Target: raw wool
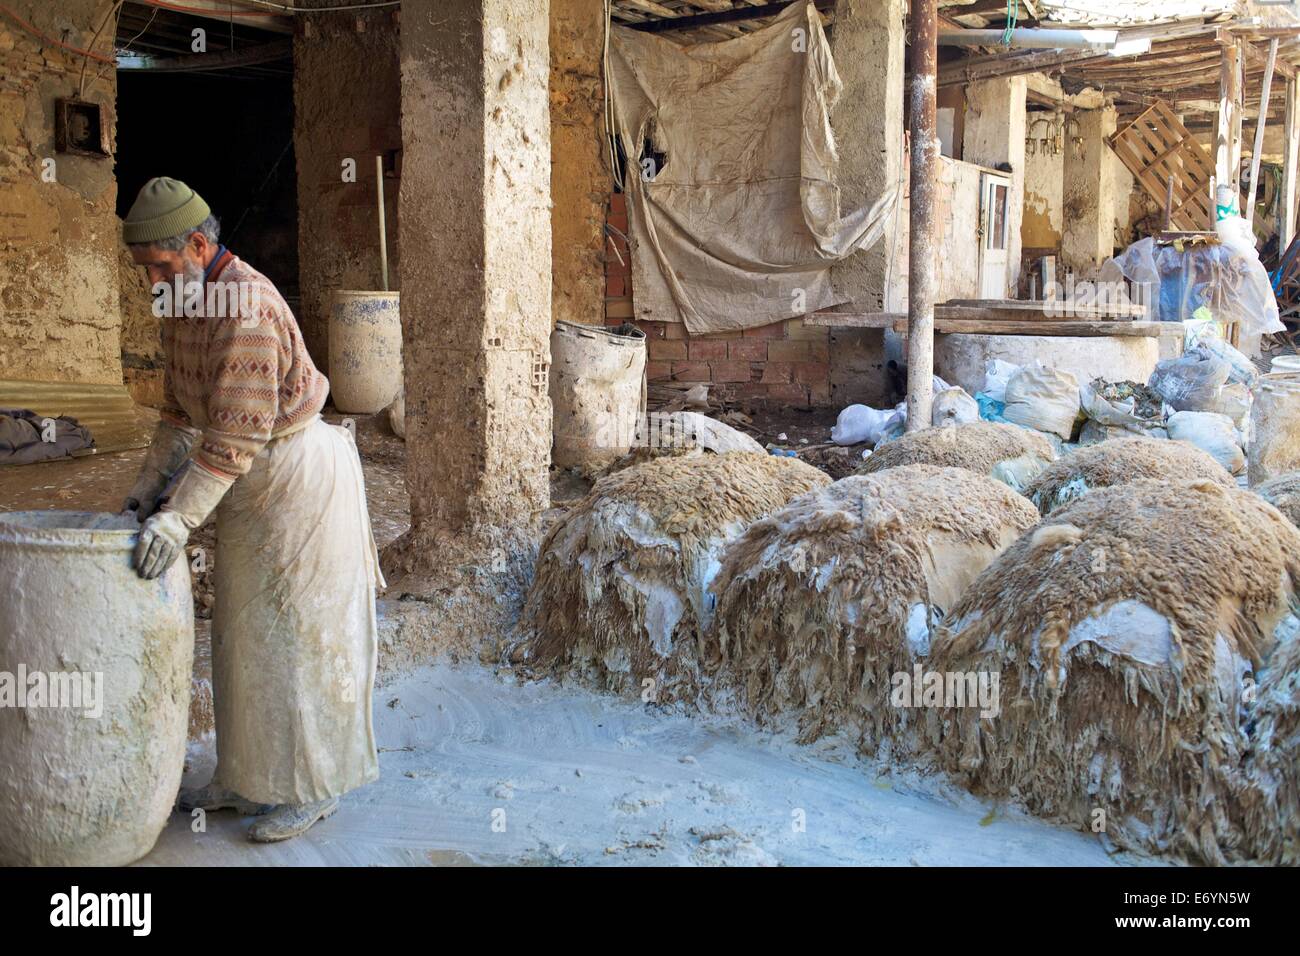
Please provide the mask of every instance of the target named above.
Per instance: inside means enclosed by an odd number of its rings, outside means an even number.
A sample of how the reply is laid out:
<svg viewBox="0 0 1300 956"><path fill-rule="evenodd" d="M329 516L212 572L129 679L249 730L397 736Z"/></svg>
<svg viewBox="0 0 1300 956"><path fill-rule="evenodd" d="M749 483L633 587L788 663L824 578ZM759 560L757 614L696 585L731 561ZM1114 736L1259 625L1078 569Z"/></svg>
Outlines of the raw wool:
<svg viewBox="0 0 1300 956"><path fill-rule="evenodd" d="M638 420L633 446L627 453L596 469L581 468L577 471L595 479L622 470L633 465L660 458L706 454L721 454L739 451L764 454L764 447L750 436L723 422L696 412L679 411L675 412L651 412Z"/></svg>
<svg viewBox="0 0 1300 956"><path fill-rule="evenodd" d="M1033 479L1023 492L1044 515L1092 490L1147 479L1178 481L1205 479L1227 486L1236 487L1233 478L1211 455L1189 444L1142 437L1113 438L1095 445L1082 446L1049 465Z"/></svg>
<svg viewBox="0 0 1300 956"><path fill-rule="evenodd" d="M1294 524L1300 527L1300 472L1292 472L1277 477L1255 486L1253 490L1280 511Z"/></svg>
<svg viewBox="0 0 1300 956"><path fill-rule="evenodd" d="M546 535L523 616L523 660L547 669L567 672L621 694L643 693L652 679L651 699L660 704L696 700L701 689L696 636L712 615L707 591L725 544L751 524L803 493L830 483L824 473L795 459L745 452L660 458L607 475Z"/></svg>
<svg viewBox="0 0 1300 956"><path fill-rule="evenodd" d="M1042 434L1015 425L981 421L927 429L904 435L877 448L857 471L861 476L904 465L917 464L964 468L981 475L995 477L1017 490L1057 456L1051 441Z"/></svg>
<svg viewBox="0 0 1300 956"><path fill-rule="evenodd" d="M1247 764L1247 773L1251 784L1244 802L1245 826L1253 858L1275 865L1300 866L1300 620L1293 616L1260 675L1251 751Z"/></svg>
<svg viewBox="0 0 1300 956"><path fill-rule="evenodd" d="M908 673L928 652L930 630L974 578L1003 549L1039 520L1027 500L999 482L958 468L912 465L844 479L805 495L752 526L727 548L712 588L718 603L713 629L703 637L705 666L725 672L736 682L737 700L745 711L769 725L797 724L801 739L810 741L828 731L851 728L863 750L888 755L912 752L921 711L891 705L891 680L895 674Z"/></svg>
<svg viewBox="0 0 1300 956"><path fill-rule="evenodd" d="M1254 494L1211 481L1177 482L1145 480L1094 491L1057 512L1009 548L973 583L937 633L930 666L940 672L999 674L1000 717L984 723L973 709L949 710L938 746L941 762L977 792L1020 797L1031 811L1086 830L1103 824L1108 837L1122 847L1187 853L1207 862L1220 863L1245 843L1238 801L1244 786L1245 673L1266 657L1294 604L1300 575L1300 532Z"/></svg>

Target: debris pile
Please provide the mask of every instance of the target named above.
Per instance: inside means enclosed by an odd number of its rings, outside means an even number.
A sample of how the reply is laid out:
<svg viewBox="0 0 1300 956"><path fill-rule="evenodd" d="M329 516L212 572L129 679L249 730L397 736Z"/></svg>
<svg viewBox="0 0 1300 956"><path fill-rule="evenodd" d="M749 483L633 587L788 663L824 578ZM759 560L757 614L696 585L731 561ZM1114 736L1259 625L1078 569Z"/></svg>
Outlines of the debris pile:
<svg viewBox="0 0 1300 956"><path fill-rule="evenodd" d="M978 793L1020 798L1032 812L1105 836L1120 847L1181 852L1217 864L1249 844L1237 798L1243 793L1253 675L1287 628L1293 627L1300 572L1300 533L1255 494L1206 480L1179 482L1145 480L1092 492L1055 513L1008 549L972 584L936 636L930 665L943 673L997 673L1002 693L999 719L984 722L973 708L950 710L939 745L940 761Z"/></svg>
<svg viewBox="0 0 1300 956"><path fill-rule="evenodd" d="M909 752L922 711L891 705L892 675L910 672L929 652L930 632L967 586L999 552L1037 522L1039 516L1023 498L998 482L961 469L913 465L844 479L801 496L748 529L726 549L712 588L718 604L713 629L704 636L705 661L734 680L741 708L767 724L796 724L802 740L811 740L828 731L848 729L868 752Z"/></svg>

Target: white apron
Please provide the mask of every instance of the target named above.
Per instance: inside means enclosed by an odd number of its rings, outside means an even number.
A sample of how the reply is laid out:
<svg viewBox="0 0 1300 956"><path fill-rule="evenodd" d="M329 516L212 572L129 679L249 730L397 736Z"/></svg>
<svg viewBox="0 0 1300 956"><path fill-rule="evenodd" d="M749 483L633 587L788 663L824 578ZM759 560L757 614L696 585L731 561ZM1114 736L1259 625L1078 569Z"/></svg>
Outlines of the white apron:
<svg viewBox="0 0 1300 956"><path fill-rule="evenodd" d="M382 584L366 506L363 476L351 433L318 418L304 428L269 442L257 456L250 471L234 483L218 507L212 647L213 681L219 782L247 799L269 804L299 804L334 797L378 778L378 764L370 710L377 660L376 586Z"/></svg>

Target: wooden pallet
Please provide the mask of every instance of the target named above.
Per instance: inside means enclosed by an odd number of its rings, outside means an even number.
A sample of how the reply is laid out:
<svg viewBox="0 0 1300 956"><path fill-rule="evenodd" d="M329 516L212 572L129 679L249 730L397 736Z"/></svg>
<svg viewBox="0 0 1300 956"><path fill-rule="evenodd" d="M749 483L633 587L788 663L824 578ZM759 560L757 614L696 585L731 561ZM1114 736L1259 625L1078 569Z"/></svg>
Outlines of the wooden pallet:
<svg viewBox="0 0 1300 956"><path fill-rule="evenodd" d="M1214 212L1210 204L1209 184L1214 174L1212 162L1190 132L1184 127L1166 103L1158 101L1132 122L1109 137L1108 144L1151 198L1163 207L1169 197L1169 180L1173 179L1174 185L1169 211L1171 224L1176 229L1190 231L1207 229L1214 223Z"/></svg>

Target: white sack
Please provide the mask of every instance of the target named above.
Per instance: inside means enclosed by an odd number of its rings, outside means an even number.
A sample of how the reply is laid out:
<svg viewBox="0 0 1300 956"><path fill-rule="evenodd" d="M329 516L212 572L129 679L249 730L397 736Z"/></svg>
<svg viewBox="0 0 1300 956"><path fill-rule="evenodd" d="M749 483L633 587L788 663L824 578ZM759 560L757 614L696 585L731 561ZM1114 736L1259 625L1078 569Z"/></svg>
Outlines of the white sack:
<svg viewBox="0 0 1300 956"><path fill-rule="evenodd" d="M1077 379L1072 373L1046 367L1036 362L1022 368L1007 383L1003 416L1009 422L1055 435L1066 441L1070 439L1080 408L1080 392Z"/></svg>

